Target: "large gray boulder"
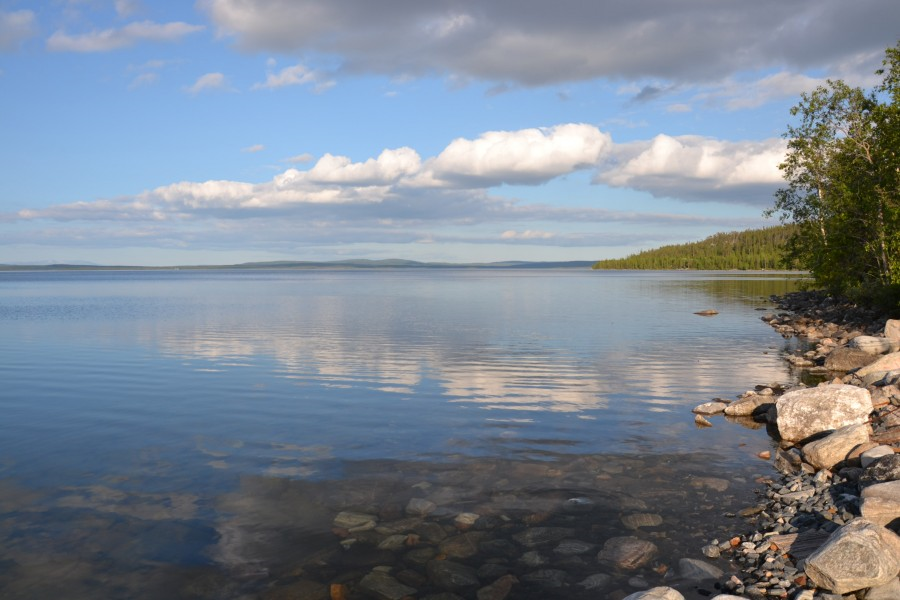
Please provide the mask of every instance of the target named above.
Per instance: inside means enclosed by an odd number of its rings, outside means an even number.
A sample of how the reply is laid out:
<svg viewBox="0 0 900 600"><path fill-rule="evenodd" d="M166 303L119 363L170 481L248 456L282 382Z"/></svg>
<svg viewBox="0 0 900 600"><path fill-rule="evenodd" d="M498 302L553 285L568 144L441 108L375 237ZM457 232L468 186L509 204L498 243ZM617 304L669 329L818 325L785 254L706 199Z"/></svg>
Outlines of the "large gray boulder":
<svg viewBox="0 0 900 600"><path fill-rule="evenodd" d="M831 469L840 462L846 459L853 449L869 441L870 429L869 424L864 424L849 425L838 429L825 437L805 445L802 450L805 461L818 469Z"/></svg>
<svg viewBox="0 0 900 600"><path fill-rule="evenodd" d="M804 440L814 435L846 426L865 423L873 409L870 393L866 389L849 385L837 384L797 390L785 393L777 400L777 428L783 440L794 442Z"/></svg>
<svg viewBox="0 0 900 600"><path fill-rule="evenodd" d="M812 554L806 561L805 571L807 575L818 587L826 589L838 594L842 594L870 587L875 587L887 584L900 573L900 537L888 529L863 518L859 518L852 521L832 534L826 543Z"/></svg>

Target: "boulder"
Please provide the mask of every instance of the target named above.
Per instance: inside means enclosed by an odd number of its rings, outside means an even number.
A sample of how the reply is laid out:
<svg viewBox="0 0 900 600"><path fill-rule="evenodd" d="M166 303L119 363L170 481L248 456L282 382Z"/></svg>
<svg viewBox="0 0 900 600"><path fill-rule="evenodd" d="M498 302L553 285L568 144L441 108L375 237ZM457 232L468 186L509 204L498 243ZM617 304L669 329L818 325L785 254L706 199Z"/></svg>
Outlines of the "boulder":
<svg viewBox="0 0 900 600"><path fill-rule="evenodd" d="M753 395L744 396L727 406L724 410L724 414L731 416L749 416L765 409L764 405L774 404L776 400L774 396L769 395L751 394Z"/></svg>
<svg viewBox="0 0 900 600"><path fill-rule="evenodd" d="M507 574L499 578L493 583L478 590L476 594L477 600L504 600L509 594L514 584L518 584L518 580L512 575Z"/></svg>
<svg viewBox="0 0 900 600"><path fill-rule="evenodd" d="M900 352L892 352L881 357L874 362L856 371L856 375L868 384L882 379L884 375L891 371L900 370Z"/></svg>
<svg viewBox="0 0 900 600"><path fill-rule="evenodd" d="M860 510L862 517L880 525L887 526L896 519L900 519L900 480L871 485L862 490Z"/></svg>
<svg viewBox="0 0 900 600"><path fill-rule="evenodd" d="M895 578L885 585L871 588L866 594L866 600L895 600L900 599L900 580Z"/></svg>
<svg viewBox="0 0 900 600"><path fill-rule="evenodd" d="M870 429L868 424L849 425L840 428L823 438L806 444L802 450L805 461L818 469L831 469L837 464L846 459L854 448L869 441Z"/></svg>
<svg viewBox="0 0 900 600"><path fill-rule="evenodd" d="M887 321L885 326L884 333L885 338L894 342L900 343L900 319L892 319Z"/></svg>
<svg viewBox="0 0 900 600"><path fill-rule="evenodd" d="M842 347L834 350L826 357L824 365L826 370L845 372L861 368L877 360L878 355L871 354L858 348Z"/></svg>
<svg viewBox="0 0 900 600"><path fill-rule="evenodd" d="M860 458L862 467L866 468L883 456L891 456L895 453L891 446L884 445L880 445L865 451L860 454Z"/></svg>
<svg viewBox="0 0 900 600"><path fill-rule="evenodd" d="M867 486L880 483L900 480L900 454L890 454L877 459L865 468L859 479L860 485Z"/></svg>
<svg viewBox="0 0 900 600"><path fill-rule="evenodd" d="M656 545L651 542L631 536L609 538L598 555L598 561L612 563L618 568L630 570L639 568L649 562L658 552Z"/></svg>
<svg viewBox="0 0 900 600"><path fill-rule="evenodd" d="M783 440L797 442L822 432L837 429L843 426L865 423L873 409L870 393L865 389L850 385L838 384L797 390L786 393L777 400L777 428Z"/></svg>
<svg viewBox="0 0 900 600"><path fill-rule="evenodd" d="M850 341L849 346L857 349L872 355L880 355L892 352L893 345L890 340L883 337L867 336L859 336Z"/></svg>
<svg viewBox="0 0 900 600"><path fill-rule="evenodd" d="M857 518L833 533L826 542L807 559L805 569L807 575L818 587L826 589L838 594L844 594L865 588L885 585L895 578L900 570L900 536L885 528L864 518Z"/></svg>
<svg viewBox="0 0 900 600"><path fill-rule="evenodd" d="M661 586L642 591L636 592L625 597L623 600L684 600L684 596L679 592L671 587Z"/></svg>

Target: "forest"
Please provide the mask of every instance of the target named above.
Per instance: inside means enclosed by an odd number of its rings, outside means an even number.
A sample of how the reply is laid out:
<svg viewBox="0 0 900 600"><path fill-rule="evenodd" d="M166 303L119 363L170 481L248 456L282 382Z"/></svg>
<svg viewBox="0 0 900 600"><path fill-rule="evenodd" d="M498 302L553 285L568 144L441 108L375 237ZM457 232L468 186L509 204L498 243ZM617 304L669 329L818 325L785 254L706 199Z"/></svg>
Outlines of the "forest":
<svg viewBox="0 0 900 600"><path fill-rule="evenodd" d="M715 234L701 241L662 247L637 253L621 259L600 260L593 265L592 269L634 269L657 270L682 269L709 270L767 270L789 268L783 261L784 249L794 233L793 225L781 225L760 229Z"/></svg>

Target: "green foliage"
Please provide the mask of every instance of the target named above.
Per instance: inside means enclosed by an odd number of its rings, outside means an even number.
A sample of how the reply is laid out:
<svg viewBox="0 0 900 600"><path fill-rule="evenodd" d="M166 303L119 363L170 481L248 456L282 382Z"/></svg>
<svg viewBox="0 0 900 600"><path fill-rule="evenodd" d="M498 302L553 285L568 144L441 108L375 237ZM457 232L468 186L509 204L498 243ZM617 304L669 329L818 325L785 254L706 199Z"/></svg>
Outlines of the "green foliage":
<svg viewBox="0 0 900 600"><path fill-rule="evenodd" d="M784 250L793 233L794 227L784 225L755 230L716 234L702 241L678 245L670 245L632 255L622 259L601 260L594 264L593 269L640 269L659 270L682 269L711 270L756 270L790 268L783 260Z"/></svg>
<svg viewBox="0 0 900 600"><path fill-rule="evenodd" d="M801 95L801 102L790 111L800 122L788 127L785 137L788 141L785 161L780 166L787 185L776 193L774 208L766 212L796 226L788 247L788 256L810 272L817 284L830 292L865 301L876 301L900 308L900 154L900 46L888 49L881 71L882 83L869 91L831 80L811 93Z"/></svg>

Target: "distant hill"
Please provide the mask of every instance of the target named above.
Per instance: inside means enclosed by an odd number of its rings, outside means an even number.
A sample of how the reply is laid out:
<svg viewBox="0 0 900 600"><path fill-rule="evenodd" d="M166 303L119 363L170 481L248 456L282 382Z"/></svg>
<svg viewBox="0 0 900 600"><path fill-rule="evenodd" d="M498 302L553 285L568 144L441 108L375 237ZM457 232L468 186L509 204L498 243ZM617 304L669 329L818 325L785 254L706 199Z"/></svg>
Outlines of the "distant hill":
<svg viewBox="0 0 900 600"><path fill-rule="evenodd" d="M593 265L592 269L628 269L661 270L686 269L701 270L754 270L791 268L783 262L784 249L792 233L792 225L782 225L767 228L716 234L701 241L676 245L670 245L634 254L622 259L600 260Z"/></svg>
<svg viewBox="0 0 900 600"><path fill-rule="evenodd" d="M512 261L485 263L450 263L424 262L396 259L375 260L361 259L351 259L338 261L278 261L256 262L227 265L192 265L172 267L152 267L116 265L90 265L69 263L65 264L0 264L0 271L44 271L113 270L211 270L238 269L243 270L264 269L444 269L448 268L485 269L515 269L590 268L594 261L546 261L542 262Z"/></svg>

